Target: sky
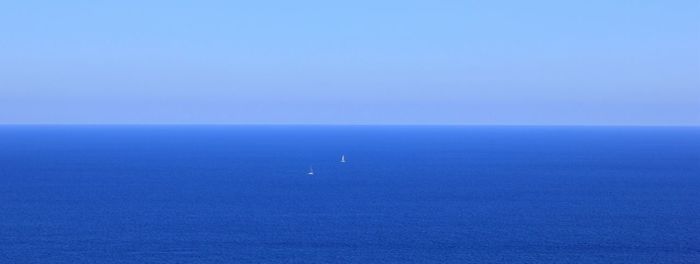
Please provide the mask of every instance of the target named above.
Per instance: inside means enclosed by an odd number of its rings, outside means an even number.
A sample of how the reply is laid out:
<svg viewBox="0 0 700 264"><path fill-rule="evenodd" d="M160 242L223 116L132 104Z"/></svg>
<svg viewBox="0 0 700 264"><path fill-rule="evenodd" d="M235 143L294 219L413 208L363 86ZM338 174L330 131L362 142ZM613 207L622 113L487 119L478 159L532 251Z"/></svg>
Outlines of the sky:
<svg viewBox="0 0 700 264"><path fill-rule="evenodd" d="M500 125L700 125L700 1L695 0L477 1L426 0L278 1L159 1L98 1L25 1L0 2L0 124L355 124L477 124Z"/></svg>

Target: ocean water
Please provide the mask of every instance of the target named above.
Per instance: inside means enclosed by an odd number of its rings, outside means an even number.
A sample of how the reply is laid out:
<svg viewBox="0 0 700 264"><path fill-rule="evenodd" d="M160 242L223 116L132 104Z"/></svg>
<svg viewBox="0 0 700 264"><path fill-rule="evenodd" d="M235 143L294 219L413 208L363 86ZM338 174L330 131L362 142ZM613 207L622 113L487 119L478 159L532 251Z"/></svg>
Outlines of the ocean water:
<svg viewBox="0 0 700 264"><path fill-rule="evenodd" d="M604 127L515 127L289 126L0 126L0 263L607 263L700 263L700 128ZM305 175L311 165L317 175ZM337 162L344 153L349 163Z"/></svg>

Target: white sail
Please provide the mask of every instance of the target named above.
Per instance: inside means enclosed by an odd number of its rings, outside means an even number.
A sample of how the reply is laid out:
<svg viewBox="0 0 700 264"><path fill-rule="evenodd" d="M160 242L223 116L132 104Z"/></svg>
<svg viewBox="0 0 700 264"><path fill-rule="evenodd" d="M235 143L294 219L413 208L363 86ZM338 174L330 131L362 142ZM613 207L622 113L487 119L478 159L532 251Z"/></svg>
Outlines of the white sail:
<svg viewBox="0 0 700 264"><path fill-rule="evenodd" d="M346 161L344 154L343 156L342 154L340 162L343 163L347 162Z"/></svg>
<svg viewBox="0 0 700 264"><path fill-rule="evenodd" d="M311 166L310 165L310 169L308 173L306 174L310 175L314 175L313 167Z"/></svg>

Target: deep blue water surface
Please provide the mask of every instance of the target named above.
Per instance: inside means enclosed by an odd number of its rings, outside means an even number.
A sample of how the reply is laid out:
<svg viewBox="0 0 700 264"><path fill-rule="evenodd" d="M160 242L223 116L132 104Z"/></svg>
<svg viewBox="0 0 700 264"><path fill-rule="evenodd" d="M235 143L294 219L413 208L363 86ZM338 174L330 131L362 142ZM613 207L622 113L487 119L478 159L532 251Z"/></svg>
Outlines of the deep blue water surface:
<svg viewBox="0 0 700 264"><path fill-rule="evenodd" d="M0 263L607 263L700 263L700 128L526 127L427 127L197 126L0 126ZM314 165L316 176L305 175L309 166ZM337 162L343 153L350 162L343 164Z"/></svg>

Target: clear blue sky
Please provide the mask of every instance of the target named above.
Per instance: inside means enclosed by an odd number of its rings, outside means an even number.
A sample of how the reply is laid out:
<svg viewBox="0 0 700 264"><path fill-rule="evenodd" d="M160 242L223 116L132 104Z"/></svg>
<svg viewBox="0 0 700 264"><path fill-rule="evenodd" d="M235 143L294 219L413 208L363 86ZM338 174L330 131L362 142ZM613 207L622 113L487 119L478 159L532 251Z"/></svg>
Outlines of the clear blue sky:
<svg viewBox="0 0 700 264"><path fill-rule="evenodd" d="M503 124L700 125L700 1L610 1L473 1L407 0L385 1L364 0L340 1L4 1L0 6L0 123L300 123L345 124Z"/></svg>

